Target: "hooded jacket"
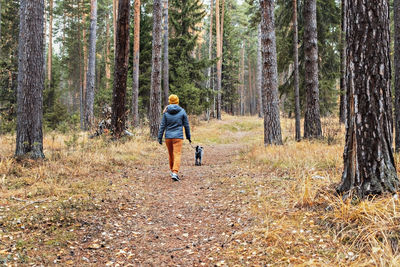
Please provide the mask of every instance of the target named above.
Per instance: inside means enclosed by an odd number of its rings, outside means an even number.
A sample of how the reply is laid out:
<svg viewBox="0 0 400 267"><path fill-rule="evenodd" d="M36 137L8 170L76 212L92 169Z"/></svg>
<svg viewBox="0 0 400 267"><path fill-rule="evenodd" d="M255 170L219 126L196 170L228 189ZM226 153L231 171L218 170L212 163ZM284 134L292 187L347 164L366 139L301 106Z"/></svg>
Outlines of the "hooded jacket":
<svg viewBox="0 0 400 267"><path fill-rule="evenodd" d="M166 111L163 115L159 130L158 137L158 141L162 140L165 130L165 139L184 139L183 134L183 126L185 129L185 134L187 139L191 139L190 129L189 124L188 118L185 110L178 105L168 105Z"/></svg>

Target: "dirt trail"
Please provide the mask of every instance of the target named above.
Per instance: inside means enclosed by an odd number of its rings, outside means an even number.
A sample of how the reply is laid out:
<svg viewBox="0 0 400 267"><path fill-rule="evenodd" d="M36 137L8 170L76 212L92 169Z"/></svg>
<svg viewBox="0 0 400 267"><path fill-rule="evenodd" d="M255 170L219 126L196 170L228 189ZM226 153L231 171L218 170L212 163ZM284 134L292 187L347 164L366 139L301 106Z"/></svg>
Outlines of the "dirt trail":
<svg viewBox="0 0 400 267"><path fill-rule="evenodd" d="M113 197L103 203L100 213L86 219L85 226L81 228L82 242L79 246L80 250L71 252L71 256L62 260L84 264L122 266L130 264L137 266L203 266L215 261L210 255L219 250L231 242L234 234L245 228L251 222L241 217L240 199L231 199L228 186L224 181L236 177L239 169L232 164L244 145L226 144L206 147L203 166L194 166L194 150L187 145L184 147L180 182L174 182L169 178L167 154L159 156L158 161L154 166L146 166L134 167L123 172L129 182L123 185L117 185L109 194Z"/></svg>

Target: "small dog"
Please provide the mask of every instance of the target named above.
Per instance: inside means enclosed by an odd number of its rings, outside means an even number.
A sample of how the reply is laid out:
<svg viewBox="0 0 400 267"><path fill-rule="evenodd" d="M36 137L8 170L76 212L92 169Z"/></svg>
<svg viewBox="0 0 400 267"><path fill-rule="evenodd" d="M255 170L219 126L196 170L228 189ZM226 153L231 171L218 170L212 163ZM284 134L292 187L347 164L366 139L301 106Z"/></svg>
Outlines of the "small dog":
<svg viewBox="0 0 400 267"><path fill-rule="evenodd" d="M197 166L201 166L202 164L202 158L204 153L203 151L203 147L199 146L196 146L195 159L195 165Z"/></svg>

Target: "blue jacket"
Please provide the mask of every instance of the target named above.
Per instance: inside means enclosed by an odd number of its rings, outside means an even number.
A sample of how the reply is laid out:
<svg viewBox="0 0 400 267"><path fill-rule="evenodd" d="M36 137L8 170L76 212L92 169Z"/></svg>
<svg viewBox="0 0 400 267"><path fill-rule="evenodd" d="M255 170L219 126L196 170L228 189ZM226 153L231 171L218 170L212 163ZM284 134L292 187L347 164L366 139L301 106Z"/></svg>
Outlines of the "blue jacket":
<svg viewBox="0 0 400 267"><path fill-rule="evenodd" d="M188 118L185 110L178 105L168 105L166 112L163 115L159 130L158 136L158 140L162 140L165 130L165 139L183 139L183 127L185 127L185 134L187 139L191 139L190 129L189 124Z"/></svg>

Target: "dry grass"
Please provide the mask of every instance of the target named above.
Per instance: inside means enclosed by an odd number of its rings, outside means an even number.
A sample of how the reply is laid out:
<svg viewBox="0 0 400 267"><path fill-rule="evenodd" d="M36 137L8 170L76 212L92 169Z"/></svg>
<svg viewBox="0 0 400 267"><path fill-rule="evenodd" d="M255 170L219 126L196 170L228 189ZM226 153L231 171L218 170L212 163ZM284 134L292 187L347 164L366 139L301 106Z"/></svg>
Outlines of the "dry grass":
<svg viewBox="0 0 400 267"><path fill-rule="evenodd" d="M344 127L339 125L336 118L329 118L322 121L325 134L324 140L294 142L294 120L282 119L284 146L266 147L262 145L262 120L254 117L233 117L225 115L223 121L204 122L192 119L193 140L195 144L211 145L242 143L242 151L233 162L243 170L235 179L224 179L224 186L228 189L227 197L242 199L244 213L253 217L254 223L233 234L228 246L216 252L213 257L218 260L217 265L260 265L265 264L307 266L313 265L348 266L400 266L398 241L400 237L400 201L388 195L356 203L344 202L334 195L334 186L341 180ZM149 142L146 129L134 132L135 138L112 143L107 136L90 141L84 133L65 135L50 133L46 135L44 144L46 160L41 162L24 161L19 163L13 159L14 140L13 136L0 136L0 265L6 252L1 247L2 240L8 242L11 235L18 239L13 248L16 262L25 263L27 259L24 251L29 247L34 247L38 238L22 233L23 229L33 229L44 223L51 225L41 237L48 248L75 239L74 231L62 231L62 229L78 229L82 223L79 219L95 212L101 199L113 197L106 192L112 186L125 183L127 179L125 174L128 168L151 165L162 148L155 142ZM235 190L228 190L235 186L240 189L240 194ZM396 162L400 162L400 156L396 154Z"/></svg>

